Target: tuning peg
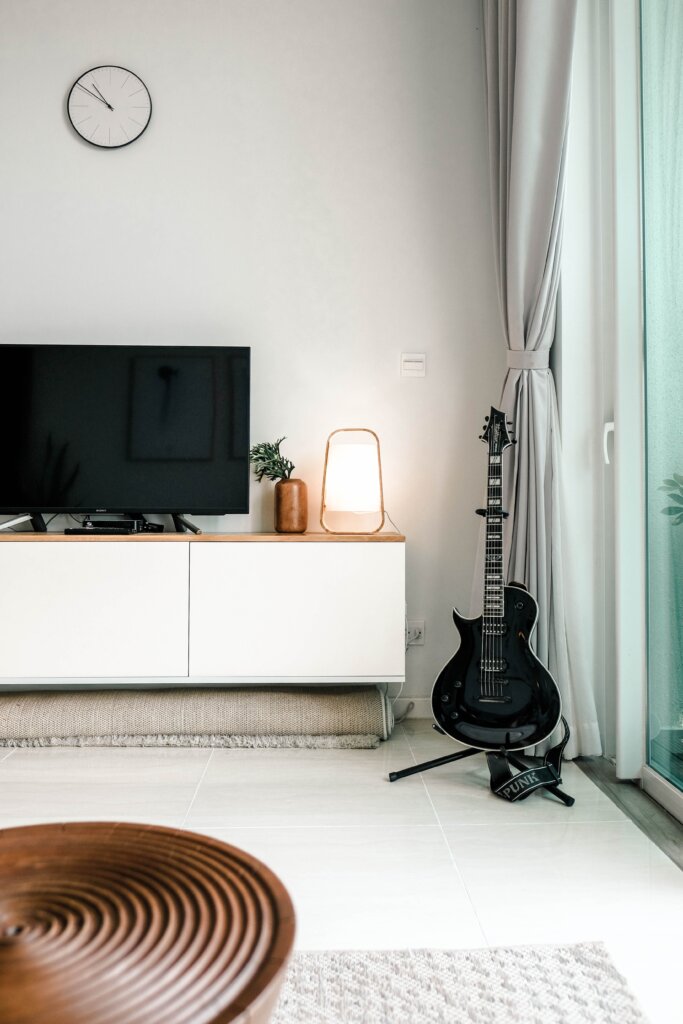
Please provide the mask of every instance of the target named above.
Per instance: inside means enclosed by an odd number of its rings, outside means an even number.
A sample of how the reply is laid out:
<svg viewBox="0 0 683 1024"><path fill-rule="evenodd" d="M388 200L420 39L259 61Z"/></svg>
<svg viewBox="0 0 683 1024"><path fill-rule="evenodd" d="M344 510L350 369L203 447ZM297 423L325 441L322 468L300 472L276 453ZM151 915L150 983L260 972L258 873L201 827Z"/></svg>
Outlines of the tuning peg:
<svg viewBox="0 0 683 1024"><path fill-rule="evenodd" d="M485 421L488 421L489 420L489 416L487 416L489 415L485 416Z"/></svg>

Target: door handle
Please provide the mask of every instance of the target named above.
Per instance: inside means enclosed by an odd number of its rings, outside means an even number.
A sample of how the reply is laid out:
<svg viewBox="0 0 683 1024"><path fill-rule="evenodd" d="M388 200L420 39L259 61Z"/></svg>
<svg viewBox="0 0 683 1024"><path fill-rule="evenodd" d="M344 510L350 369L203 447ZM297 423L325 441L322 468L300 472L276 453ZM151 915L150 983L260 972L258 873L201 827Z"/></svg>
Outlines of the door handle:
<svg viewBox="0 0 683 1024"><path fill-rule="evenodd" d="M614 433L615 426L613 421L609 421L604 424L603 431L603 453L604 463L608 466L610 463L608 444L608 437L610 433Z"/></svg>

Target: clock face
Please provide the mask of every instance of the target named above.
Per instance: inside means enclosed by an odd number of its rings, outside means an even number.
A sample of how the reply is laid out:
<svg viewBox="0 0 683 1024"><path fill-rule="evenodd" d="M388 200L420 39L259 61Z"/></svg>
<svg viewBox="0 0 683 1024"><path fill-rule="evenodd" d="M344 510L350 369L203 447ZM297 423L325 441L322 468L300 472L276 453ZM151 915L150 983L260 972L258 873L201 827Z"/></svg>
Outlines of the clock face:
<svg viewBox="0 0 683 1024"><path fill-rule="evenodd" d="M150 94L141 79L131 71L117 66L100 66L90 70L77 79L70 91L67 102L68 117L77 133L89 143L102 148L119 148L132 142L144 132L151 118L152 106Z"/></svg>

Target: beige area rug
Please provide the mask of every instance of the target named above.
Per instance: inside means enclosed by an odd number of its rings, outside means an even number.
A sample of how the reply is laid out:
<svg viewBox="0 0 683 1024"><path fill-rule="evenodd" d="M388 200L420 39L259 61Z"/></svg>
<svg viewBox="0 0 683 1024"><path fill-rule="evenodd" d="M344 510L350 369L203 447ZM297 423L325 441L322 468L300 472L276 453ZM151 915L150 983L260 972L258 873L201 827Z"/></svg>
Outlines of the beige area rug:
<svg viewBox="0 0 683 1024"><path fill-rule="evenodd" d="M554 947L522 947L457 951L422 950L296 953L290 966L272 1024L647 1024L631 992L612 963L603 944L593 943Z"/></svg>
<svg viewBox="0 0 683 1024"><path fill-rule="evenodd" d="M375 686L354 687L282 688L192 688L153 690L115 690L42 691L0 694L0 746L184 746L337 748L374 748L391 734L393 722L391 701Z"/></svg>

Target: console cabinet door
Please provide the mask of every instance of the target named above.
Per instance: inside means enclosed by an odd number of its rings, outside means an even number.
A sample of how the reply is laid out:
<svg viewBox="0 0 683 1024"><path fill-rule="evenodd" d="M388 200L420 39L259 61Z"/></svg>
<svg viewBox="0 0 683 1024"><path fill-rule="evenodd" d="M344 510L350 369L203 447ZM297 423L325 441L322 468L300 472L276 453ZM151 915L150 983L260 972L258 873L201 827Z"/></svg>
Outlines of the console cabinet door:
<svg viewBox="0 0 683 1024"><path fill-rule="evenodd" d="M2 542L0 551L0 678L25 677L74 678L186 676L188 669L187 611L189 545L181 543L101 542Z"/></svg>
<svg viewBox="0 0 683 1024"><path fill-rule="evenodd" d="M404 679L404 625L405 617L404 547L403 543L337 542L311 543L250 543L190 544L191 576L190 611L190 676L271 679Z"/></svg>

